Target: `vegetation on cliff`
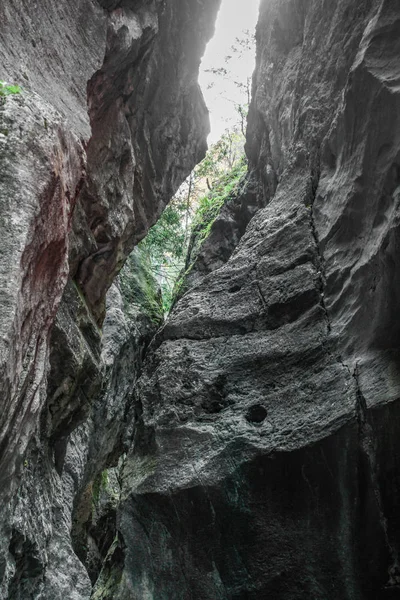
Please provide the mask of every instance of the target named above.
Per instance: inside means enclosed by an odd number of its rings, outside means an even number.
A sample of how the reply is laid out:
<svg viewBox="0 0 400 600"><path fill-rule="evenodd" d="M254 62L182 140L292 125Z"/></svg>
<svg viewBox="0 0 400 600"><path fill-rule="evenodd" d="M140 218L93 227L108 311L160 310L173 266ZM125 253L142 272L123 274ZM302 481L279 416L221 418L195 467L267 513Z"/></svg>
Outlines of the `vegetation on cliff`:
<svg viewBox="0 0 400 600"><path fill-rule="evenodd" d="M9 84L9 83L2 80L0 80L0 97L4 97L10 95L15 95L21 93L21 89L19 85Z"/></svg>
<svg viewBox="0 0 400 600"><path fill-rule="evenodd" d="M141 255L143 263L160 286L164 314L169 312L174 298L181 284L182 273L185 269L186 257L194 233L196 237L196 245L200 245L209 235L212 225L224 204L235 195L239 183L247 170L247 164L244 152L244 138L239 128L232 131L227 131L216 144L209 149L205 158L194 170L142 242L138 245L138 251ZM128 301L132 301L135 294L129 290L134 274L129 272L134 266L128 258L127 265L122 272L120 279ZM149 295L148 304L154 308L159 300Z"/></svg>
<svg viewBox="0 0 400 600"><path fill-rule="evenodd" d="M149 277L155 279L161 292L160 296L154 295L154 286L141 286L141 290L148 289L147 306L158 315L158 305L161 296L164 315L168 313L177 294L181 293L186 271L191 268L193 258L209 235L213 224L225 203L235 197L239 187L239 183L247 171L247 163L244 150L246 121L250 99L250 77L241 78L232 65L233 58L246 58L254 52L255 40L251 32L244 30L241 36L235 39L235 43L220 64L206 70L209 76L207 88L219 87L221 82L236 90L235 98L224 98L235 106L236 122L227 119L227 128L218 141L211 145L204 159L196 166L137 249L143 266L149 273ZM131 270L136 268L134 259L128 258L126 265L121 274L120 279L123 295L128 303L137 301L136 274Z"/></svg>

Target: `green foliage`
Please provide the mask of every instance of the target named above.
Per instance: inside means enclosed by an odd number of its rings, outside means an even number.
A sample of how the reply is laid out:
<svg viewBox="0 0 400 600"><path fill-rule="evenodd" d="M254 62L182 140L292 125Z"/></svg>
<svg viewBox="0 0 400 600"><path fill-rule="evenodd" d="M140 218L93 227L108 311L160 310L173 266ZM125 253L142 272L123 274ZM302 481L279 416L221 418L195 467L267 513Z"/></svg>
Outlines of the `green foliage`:
<svg viewBox="0 0 400 600"><path fill-rule="evenodd" d="M186 248L186 226L187 220L186 216L188 208L187 202L178 197L173 199L164 211L158 221L149 231L146 237L139 245L140 250L146 257L147 264L161 288L162 304L163 312L167 313L172 305L174 284L184 263Z"/></svg>
<svg viewBox="0 0 400 600"><path fill-rule="evenodd" d="M101 477L97 477L97 478L94 482L92 488L92 502L96 507L98 503L100 495L100 491L102 483Z"/></svg>
<svg viewBox="0 0 400 600"><path fill-rule="evenodd" d="M218 142L210 148L204 160L198 165L137 248L140 255L140 261L147 274L141 277L138 287L138 266L132 263L132 257L129 257L126 265L120 275L120 288L126 302L139 304L155 317L160 314L160 297L155 295L155 279L161 290L163 314L168 313L177 294L182 292L185 282L184 268L190 238L194 230L201 243L208 235L213 223L223 204L236 193L240 180L247 170L247 165L244 155L244 139L241 131L233 130L225 133Z"/></svg>
<svg viewBox="0 0 400 600"><path fill-rule="evenodd" d="M173 290L171 301L171 308L173 305L175 300L180 297L185 293L187 286L187 282L186 278L189 274L193 267L194 263L191 263L186 270L180 272L176 280L174 285ZM188 252L187 258L190 256Z"/></svg>
<svg viewBox="0 0 400 600"><path fill-rule="evenodd" d="M157 222L149 231L146 237L140 244L141 249L148 254L156 269L158 265L162 264L169 256L183 259L184 253L185 232L182 223L185 215L186 205L178 199L173 199L164 211Z"/></svg>
<svg viewBox="0 0 400 600"><path fill-rule="evenodd" d="M200 198L197 210L196 210L193 222L193 228L199 232L200 236L200 241L206 239L210 232L212 225L219 214L222 207L226 202L237 194L240 182L247 171L247 163L245 157L241 157L235 164L232 169L223 174L214 184L209 193Z"/></svg>
<svg viewBox="0 0 400 600"><path fill-rule="evenodd" d="M235 129L226 131L216 143L211 146L202 162L196 167L195 172L197 178L206 178L208 182L213 181L234 168L238 161L242 159L244 155L244 137L240 131Z"/></svg>
<svg viewBox="0 0 400 600"><path fill-rule="evenodd" d="M152 269L148 254L139 246L131 254L128 258L118 277L117 282L127 311L134 310L139 310L147 314L152 321L156 323L161 323L162 319L162 305L161 298L157 282L152 273Z"/></svg>
<svg viewBox="0 0 400 600"><path fill-rule="evenodd" d="M109 477L107 469L103 470L93 482L92 491L92 505L97 506L99 502L101 493L107 492L109 496L115 493L110 484Z"/></svg>
<svg viewBox="0 0 400 600"><path fill-rule="evenodd" d="M0 97L4 97L9 95L13 95L20 94L22 90L21 90L20 86L16 85L8 84L7 82L0 80Z"/></svg>

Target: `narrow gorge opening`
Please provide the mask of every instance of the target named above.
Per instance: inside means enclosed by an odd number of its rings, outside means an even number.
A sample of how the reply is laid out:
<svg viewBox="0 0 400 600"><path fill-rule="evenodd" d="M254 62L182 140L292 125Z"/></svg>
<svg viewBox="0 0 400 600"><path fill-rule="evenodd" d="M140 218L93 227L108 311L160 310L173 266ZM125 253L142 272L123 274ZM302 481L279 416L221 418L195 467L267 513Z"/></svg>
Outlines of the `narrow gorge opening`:
<svg viewBox="0 0 400 600"><path fill-rule="evenodd" d="M211 229L223 206L234 198L243 188L247 167L247 161L244 150L248 110L250 102L252 76L255 65L255 29L258 16L259 0L254 0L244 3L240 0L222 0L216 23L214 36L208 44L200 66L199 82L210 117L210 130L207 155L194 169L178 190L158 220L129 258L119 277L120 288L127 304L138 302L146 305L156 320L162 315L167 315L176 299L184 293L188 278L201 247L210 234ZM138 268L138 263L143 263L144 269Z"/></svg>
<svg viewBox="0 0 400 600"><path fill-rule="evenodd" d="M303 0L261 0L257 29L257 58L247 125L246 112L253 61L251 42L258 1L222 0L106 0L52 1L0 0L0 584L0 600L275 600L394 600L400 598L400 370L398 341L400 206L400 3L386 0L307 2ZM207 111L197 81L203 55L200 79L211 115L210 149L206 157ZM234 64L250 51L242 79L234 74ZM243 155L245 125L248 166Z"/></svg>

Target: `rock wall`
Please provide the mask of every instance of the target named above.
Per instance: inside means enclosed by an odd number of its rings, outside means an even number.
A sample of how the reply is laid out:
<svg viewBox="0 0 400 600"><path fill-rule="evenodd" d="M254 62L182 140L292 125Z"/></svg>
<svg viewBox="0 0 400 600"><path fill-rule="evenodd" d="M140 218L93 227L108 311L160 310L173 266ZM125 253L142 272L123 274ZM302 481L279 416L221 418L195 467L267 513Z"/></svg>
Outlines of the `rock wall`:
<svg viewBox="0 0 400 600"><path fill-rule="evenodd" d="M257 61L248 129L247 154L262 209L255 214L228 261L215 269L212 255L208 273L179 300L164 327L153 340L139 384L142 417L124 467L122 503L119 513L119 530L126 544L125 575L133 598L265 599L394 599L400 595L399 544L399 438L398 269L400 68L398 58L400 38L400 6L391 0L363 1L263 0L257 30Z"/></svg>
<svg viewBox="0 0 400 600"><path fill-rule="evenodd" d="M267 203L262 188L260 189L258 179L252 177L248 174L238 182L238 189L233 191L225 201L215 220L211 223L209 234L204 237L204 224L202 223L193 227L189 241L184 270L176 300L192 287L200 283L205 276L225 264L229 259L246 230L247 225L258 210Z"/></svg>
<svg viewBox="0 0 400 600"><path fill-rule="evenodd" d="M249 182L242 195L223 208L197 258L196 276L161 329L155 289L135 252L129 300L112 283L131 250L157 218L174 190L204 153L207 115L196 81L199 61L215 19L218 0L88 0L33 3L26 0L6 0L0 7L0 77L24 85L23 94L0 100L1 327L0 358L0 597L13 599L132 600L257 600L277 597L281 600L393 600L400 595L399 530L400 489L398 319L398 209L400 197L400 8L395 0L262 0L257 31L257 61L248 126ZM152 311L145 299L151 287Z"/></svg>
<svg viewBox="0 0 400 600"><path fill-rule="evenodd" d="M105 295L132 249L158 217L175 190L205 153L209 118L197 81L198 67L207 41L212 35L218 0L166 2L162 0L43 2L7 0L0 7L0 79L21 85L23 93L0 98L1 315L0 320L0 598L89 598L92 587L84 562L90 574L101 566L101 552L87 549L86 524L92 511L91 488L106 466L116 465L129 437L134 414L132 395L144 348L159 324L142 306L133 313L122 306L117 291L110 292L108 314Z"/></svg>

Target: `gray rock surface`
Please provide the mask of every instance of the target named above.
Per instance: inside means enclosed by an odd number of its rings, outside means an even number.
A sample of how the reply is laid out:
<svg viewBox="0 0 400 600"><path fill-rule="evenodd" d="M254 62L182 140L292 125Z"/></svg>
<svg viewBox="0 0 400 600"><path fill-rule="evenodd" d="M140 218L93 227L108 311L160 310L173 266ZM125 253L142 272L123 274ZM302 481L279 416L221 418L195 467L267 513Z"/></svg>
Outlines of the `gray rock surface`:
<svg viewBox="0 0 400 600"><path fill-rule="evenodd" d="M107 317L104 323L101 340L94 335L97 330L75 285L69 282L62 305L53 328L47 402L42 414L40 429L30 444L24 460L22 478L8 526L11 533L2 592L5 598L56 598L67 597L76 600L88 599L116 532L116 502L119 498L117 471L109 467L118 466L118 458L128 450L136 411L132 398L136 380L140 371L143 351L159 326L141 305L132 303L127 308L117 287L113 286L107 295ZM117 488L107 500L100 497L99 483L105 478L113 480ZM137 288L141 286L139 258L136 262ZM93 334L89 337L89 321ZM108 468L107 475L101 475Z"/></svg>
<svg viewBox="0 0 400 600"><path fill-rule="evenodd" d="M400 595L400 489L398 319L398 209L400 197L400 8L394 0L262 0L257 35L257 60L247 140L250 191L226 205L199 253L190 285L161 329L157 292L136 251L129 261L133 275L112 283L132 248L143 236L205 149L206 111L197 84L197 67L215 19L218 0L80 0L74 3L7 0L0 5L0 77L24 85L23 94L0 100L0 288L0 599L143 600L265 600L395 600Z"/></svg>
<svg viewBox="0 0 400 600"><path fill-rule="evenodd" d="M32 92L29 97L19 96L0 99L0 169L1 235L2 239L0 269L1 286L0 391L2 406L0 417L0 494L4 508L15 490L25 451L37 424L40 412L45 400L49 349L49 336L68 276L68 235L70 219L86 166L82 146L76 135L69 131L64 120L48 103ZM6 520L0 519L0 528L4 526Z"/></svg>
<svg viewBox="0 0 400 600"><path fill-rule="evenodd" d="M202 224L193 229L190 240L184 270L178 295L180 297L192 287L200 283L207 274L219 268L227 262L238 244L245 231L248 224L259 208L264 207L270 198L270 193L267 198L260 188L258 178L246 177L239 183L237 192L232 194L226 201L211 226L208 236L203 240Z"/></svg>
<svg viewBox="0 0 400 600"><path fill-rule="evenodd" d="M82 526L90 519L90 486L103 469L116 463L131 433L129 402L145 340L156 325L137 312L125 322L120 309L113 307L106 320L106 293L131 250L157 218L175 190L205 153L209 119L197 81L200 59L212 31L218 5L218 0L166 2L160 0L105 3L89 0L36 3L23 0L5 0L0 7L0 78L22 86L22 94L0 98L0 200L1 204L0 323L0 598L88 598L92 584L81 561L72 549L71 527L75 544L83 540ZM102 338L105 318L108 332L114 314L114 333ZM77 515L82 504L86 513Z"/></svg>
<svg viewBox="0 0 400 600"><path fill-rule="evenodd" d="M400 128L399 5L388 0L355 2L302 2L298 0L262 1L257 32L257 63L249 121L247 149L251 170L268 205L257 212L227 263L208 274L181 298L153 342L139 384L143 415L124 469L123 505L120 510L120 530L126 545L125 573L134 597L216 599L394 599L400 595L399 546L399 458L397 421L399 390L397 327L397 259Z"/></svg>
<svg viewBox="0 0 400 600"><path fill-rule="evenodd" d="M72 270L99 322L104 316L104 294L134 245L142 239L194 165L202 159L206 150L205 138L208 132L208 115L197 81L197 75L206 40L211 36L218 0L166 2L160 1L123 3L109 14L106 52L103 64L88 83L88 104L92 133L87 149L89 174L81 198L81 207L84 213L87 238L83 239L81 222L72 255ZM78 210L75 218L81 219Z"/></svg>

